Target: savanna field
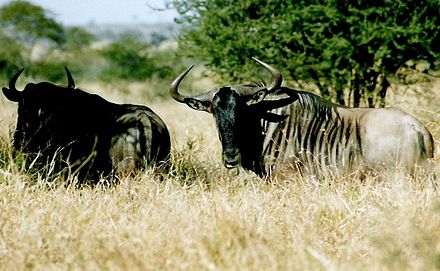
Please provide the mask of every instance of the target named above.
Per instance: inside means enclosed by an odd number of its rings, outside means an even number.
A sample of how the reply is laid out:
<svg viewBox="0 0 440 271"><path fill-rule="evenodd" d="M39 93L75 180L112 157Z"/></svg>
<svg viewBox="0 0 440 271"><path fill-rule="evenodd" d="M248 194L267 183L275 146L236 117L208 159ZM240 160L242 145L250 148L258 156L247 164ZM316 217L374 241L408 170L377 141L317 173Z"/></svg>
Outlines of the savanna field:
<svg viewBox="0 0 440 271"><path fill-rule="evenodd" d="M408 89L395 87L390 91L389 104L412 114L422 121L434 136L435 146L435 158L429 173L418 173L413 177L388 174L361 179L357 174L319 179L300 176L294 173L283 173L270 180L264 180L242 170L238 176L230 176L220 161L220 146L212 117L208 113L194 111L166 96L168 90L163 88L165 99L150 98L151 84L137 84L123 89L98 83L77 82L77 86L89 92L96 92L112 101L146 104L162 117L169 128L172 140L172 170L167 176L154 176L151 171L121 180L117 185L78 188L60 183L48 183L43 176L25 174L31 163L11 158L11 136L16 120L16 105L2 97L0 115L1 156L0 187L0 270L436 270L440 269L440 104L440 80L431 85L423 83ZM203 89L196 80L193 84Z"/></svg>

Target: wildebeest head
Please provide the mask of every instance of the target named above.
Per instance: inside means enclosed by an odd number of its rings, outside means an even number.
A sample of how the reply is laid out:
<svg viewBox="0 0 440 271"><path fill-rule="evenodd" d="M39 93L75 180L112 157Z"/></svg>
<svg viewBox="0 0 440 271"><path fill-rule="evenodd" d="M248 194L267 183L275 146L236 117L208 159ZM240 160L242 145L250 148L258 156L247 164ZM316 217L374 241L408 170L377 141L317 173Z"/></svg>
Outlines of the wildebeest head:
<svg viewBox="0 0 440 271"><path fill-rule="evenodd" d="M270 72L272 76L272 83L268 86L258 84L238 85L222 87L202 94L191 97L184 96L178 92L178 87L180 83L187 74L193 67L193 65L176 78L170 87L170 92L172 96L176 101L187 104L191 108L212 113L215 120L219 136L223 150L223 159L224 165L228 168L236 168L241 164L243 167L261 173L261 155L262 143L264 136L261 124L261 119L274 122L283 120L286 116L269 113L270 110L284 106L291 103L297 99L297 93L284 93L283 98L275 98L270 96L276 96L282 84L282 76L279 71L267 64L254 58L257 62Z"/></svg>
<svg viewBox="0 0 440 271"><path fill-rule="evenodd" d="M44 82L36 84L28 82L23 91L18 91L15 85L18 78L24 69L19 70L10 80L8 88L4 87L2 90L5 97L9 100L18 103L18 113L17 126L14 135L14 148L30 151L38 151L43 149L50 144L50 137L48 137L44 128L47 124L52 121L52 117L55 107L61 107L63 102L57 94L61 94L67 90L74 91L75 85L74 81L67 67L65 68L68 80L68 87L61 87L50 83Z"/></svg>

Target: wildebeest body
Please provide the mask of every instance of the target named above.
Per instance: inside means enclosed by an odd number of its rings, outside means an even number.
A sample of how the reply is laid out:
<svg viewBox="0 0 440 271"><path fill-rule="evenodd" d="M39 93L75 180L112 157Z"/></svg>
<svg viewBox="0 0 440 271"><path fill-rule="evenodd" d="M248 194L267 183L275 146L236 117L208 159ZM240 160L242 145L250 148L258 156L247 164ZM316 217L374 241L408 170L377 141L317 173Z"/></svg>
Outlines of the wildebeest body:
<svg viewBox="0 0 440 271"><path fill-rule="evenodd" d="M172 97L179 102L184 103L194 109L212 113L215 120L223 151L223 162L227 168L242 167L263 176L272 174L273 170L279 169L284 165L290 166L303 173L317 175L333 172L352 172L358 169L394 169L399 167L411 172L418 163L423 163L433 156L433 139L428 130L415 118L397 109L391 108L351 108L335 104L314 94L281 86L282 76L277 70L265 63L257 60L262 65L273 75L273 81L271 85L252 84L223 87L192 97L183 96L177 91L181 81L191 68L179 75L171 85L170 90Z"/></svg>
<svg viewBox="0 0 440 271"><path fill-rule="evenodd" d="M117 172L123 172L129 169L134 170L144 163L150 164L155 162L164 163L169 158L170 146L170 140L168 131L163 121L150 109L144 106L136 105L122 105L125 113L117 115L115 130L110 142L110 156L112 160L112 164Z"/></svg>
<svg viewBox="0 0 440 271"><path fill-rule="evenodd" d="M281 122L263 122L265 136L263 146L263 155L265 159L265 171L271 171L276 164L290 163L300 170L310 173L327 173L331 171L348 171L354 168L380 170L384 168L393 168L399 166L413 172L416 164L433 157L433 140L431 135L428 131L420 122L410 115L395 108L351 108L335 104L313 94L282 87L278 92L295 92L298 96L298 100L290 105L278 108L271 111L275 114L289 116Z"/></svg>
<svg viewBox="0 0 440 271"><path fill-rule="evenodd" d="M130 173L152 164L166 164L169 157L170 141L168 131L163 121L149 108L141 105L119 104L112 103L97 95L87 93L81 90L70 87L60 87L49 83L27 84L23 91L10 92L11 87L15 88L15 79L9 89L3 89L5 95L8 99L18 102L18 109L17 126L14 135L14 147L30 154L42 164L53 163L54 171L66 170L77 175L80 180L98 180L101 175L105 177L115 173ZM13 95L19 95L18 99Z"/></svg>

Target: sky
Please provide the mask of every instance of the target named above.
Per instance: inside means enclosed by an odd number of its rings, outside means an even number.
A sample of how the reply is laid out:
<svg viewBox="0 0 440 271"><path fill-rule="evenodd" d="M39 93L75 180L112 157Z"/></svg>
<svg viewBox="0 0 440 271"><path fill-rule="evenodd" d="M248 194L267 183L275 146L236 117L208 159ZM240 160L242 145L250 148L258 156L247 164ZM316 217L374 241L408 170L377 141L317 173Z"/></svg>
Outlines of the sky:
<svg viewBox="0 0 440 271"><path fill-rule="evenodd" d="M98 24L105 23L127 24L136 23L161 23L168 22L172 23L174 18L177 14L176 10L156 11L150 7L164 8L166 0L27 0L50 11L54 14L53 18L65 25L84 25L93 22ZM0 6L12 1L10 0L0 0Z"/></svg>

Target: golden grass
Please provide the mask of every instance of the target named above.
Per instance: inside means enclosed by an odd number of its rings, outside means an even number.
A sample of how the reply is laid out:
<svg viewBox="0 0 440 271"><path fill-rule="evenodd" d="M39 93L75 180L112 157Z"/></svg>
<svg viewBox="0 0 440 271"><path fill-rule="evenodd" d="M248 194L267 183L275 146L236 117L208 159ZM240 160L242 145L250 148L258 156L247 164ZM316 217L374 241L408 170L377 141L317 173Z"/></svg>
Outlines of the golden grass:
<svg viewBox="0 0 440 271"><path fill-rule="evenodd" d="M266 182L250 173L243 172L237 177L228 175L220 162L220 146L211 115L193 110L171 101L155 102L149 105L167 122L172 138L174 167L167 179L162 181L147 172L110 187L76 188L69 186L45 184L44 179L29 183L27 176L3 168L0 173L0 270L433 270L440 269L440 195L437 179L431 174L421 174L412 179L404 176L370 177L362 181L354 177L345 176L320 180L289 175ZM396 105L415 115L429 127L436 141L436 157L433 170L440 176L439 142L440 136L440 107L432 100L427 106L419 107L413 102ZM1 136L8 142L8 132L13 125L15 105L1 99ZM131 100L131 96L120 96L109 90L111 100L143 103L138 98Z"/></svg>

